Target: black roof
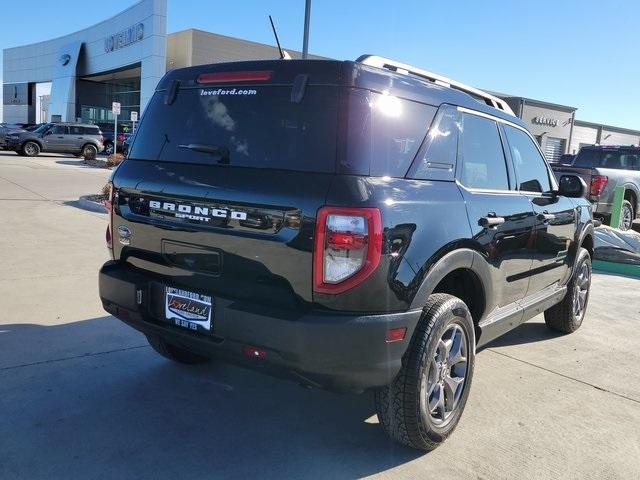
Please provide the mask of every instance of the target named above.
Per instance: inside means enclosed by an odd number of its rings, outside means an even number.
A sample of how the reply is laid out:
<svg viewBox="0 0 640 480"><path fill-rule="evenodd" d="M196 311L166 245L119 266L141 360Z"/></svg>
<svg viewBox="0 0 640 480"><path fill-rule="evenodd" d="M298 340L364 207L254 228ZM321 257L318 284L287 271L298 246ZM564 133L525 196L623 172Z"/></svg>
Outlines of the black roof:
<svg viewBox="0 0 640 480"><path fill-rule="evenodd" d="M308 85L341 85L349 87L362 88L378 92L387 92L395 96L435 106L439 106L444 103L463 107L498 117L526 128L526 124L516 117L478 101L468 94L452 88L441 86L422 78L366 65L353 61L321 60L262 60L209 64L170 70L158 84L157 91L167 90L175 79L179 82L180 88L203 87L196 80L201 73L224 72L268 71L272 74L269 84L292 84L298 74L308 75ZM253 85L257 82L235 82L226 84L231 88L240 85ZM216 83L216 87L222 86Z"/></svg>

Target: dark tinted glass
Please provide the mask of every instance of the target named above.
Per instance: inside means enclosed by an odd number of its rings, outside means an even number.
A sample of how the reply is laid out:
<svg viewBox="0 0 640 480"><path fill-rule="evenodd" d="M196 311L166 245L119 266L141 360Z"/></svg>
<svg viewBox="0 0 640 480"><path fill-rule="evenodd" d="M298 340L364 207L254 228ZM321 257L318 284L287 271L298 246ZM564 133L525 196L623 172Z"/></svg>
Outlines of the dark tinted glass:
<svg viewBox="0 0 640 480"><path fill-rule="evenodd" d="M99 128L97 127L82 127L84 134L89 135L99 135Z"/></svg>
<svg viewBox="0 0 640 480"><path fill-rule="evenodd" d="M504 129L512 158L518 183L518 189L523 191L540 192L547 192L551 190L548 169L542 156L530 136L521 130L504 124Z"/></svg>
<svg viewBox="0 0 640 480"><path fill-rule="evenodd" d="M291 102L291 86L248 86L244 87L181 88L172 104L165 104L165 92L157 92L151 100L138 130L129 157L134 159L209 164L216 165L228 151L229 165L236 166L328 172L335 172L338 91L336 87L308 86L300 103ZM199 146L208 149L211 153L198 151Z"/></svg>
<svg viewBox="0 0 640 480"><path fill-rule="evenodd" d="M603 168L620 169L635 169L638 165L638 155L636 152L621 150L612 152L603 151L601 154L601 158L599 166Z"/></svg>
<svg viewBox="0 0 640 480"><path fill-rule="evenodd" d="M411 174L411 178L441 180L447 180L452 179L456 164L458 140L461 125L458 110L453 106L442 106L439 111L430 129L425 142L425 154L417 161Z"/></svg>
<svg viewBox="0 0 640 480"><path fill-rule="evenodd" d="M83 127L77 126L69 126L69 133L73 135L80 135L84 134L84 130Z"/></svg>
<svg viewBox="0 0 640 480"><path fill-rule="evenodd" d="M52 134L61 135L66 133L66 127L61 125L55 125L51 130L51 132Z"/></svg>
<svg viewBox="0 0 640 480"><path fill-rule="evenodd" d="M435 107L387 95L380 94L364 90L350 90L349 96L345 135L346 155L340 158L340 172L362 175L404 177L426 135L428 129L436 112Z"/></svg>
<svg viewBox="0 0 640 480"><path fill-rule="evenodd" d="M462 184L467 187L474 188L500 190L508 190L509 186L505 158L497 125L495 121L475 115L466 113L462 115L463 121L461 139L461 149L462 163L460 179Z"/></svg>

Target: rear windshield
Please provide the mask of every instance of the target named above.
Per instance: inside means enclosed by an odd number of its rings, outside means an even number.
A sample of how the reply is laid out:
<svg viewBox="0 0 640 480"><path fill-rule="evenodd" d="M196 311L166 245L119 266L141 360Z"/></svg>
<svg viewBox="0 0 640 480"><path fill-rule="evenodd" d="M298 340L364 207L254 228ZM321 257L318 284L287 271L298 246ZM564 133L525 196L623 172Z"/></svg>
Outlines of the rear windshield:
<svg viewBox="0 0 640 480"><path fill-rule="evenodd" d="M335 172L338 88L329 86L308 86L301 103L291 102L291 86L252 86L238 87L184 88L179 90L172 104L165 104L166 91L156 91L145 113L128 158L136 159L206 164L228 163L233 166L326 172Z"/></svg>
<svg viewBox="0 0 640 480"><path fill-rule="evenodd" d="M578 154L572 166L581 167L595 167L617 169L636 169L640 168L640 150L608 150L586 149L581 149Z"/></svg>
<svg viewBox="0 0 640 480"><path fill-rule="evenodd" d="M227 163L232 166L265 168L362 175L403 177L414 159L436 112L435 107L367 90L330 86L308 86L301 103L291 101L292 86L253 86L237 87L185 88L179 90L173 103L166 104L164 91L156 92L145 113L129 155L131 159L209 164Z"/></svg>

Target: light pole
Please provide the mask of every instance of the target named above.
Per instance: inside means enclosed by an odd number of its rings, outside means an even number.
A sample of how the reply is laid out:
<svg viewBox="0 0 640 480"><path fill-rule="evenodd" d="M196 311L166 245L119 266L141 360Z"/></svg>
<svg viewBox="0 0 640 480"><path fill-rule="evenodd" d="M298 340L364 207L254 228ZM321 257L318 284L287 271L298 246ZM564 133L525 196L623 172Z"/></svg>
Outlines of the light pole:
<svg viewBox="0 0 640 480"><path fill-rule="evenodd" d="M305 59L308 57L308 45L309 29L311 9L311 0L306 0L305 5L304 33L303 40L303 45L302 58Z"/></svg>

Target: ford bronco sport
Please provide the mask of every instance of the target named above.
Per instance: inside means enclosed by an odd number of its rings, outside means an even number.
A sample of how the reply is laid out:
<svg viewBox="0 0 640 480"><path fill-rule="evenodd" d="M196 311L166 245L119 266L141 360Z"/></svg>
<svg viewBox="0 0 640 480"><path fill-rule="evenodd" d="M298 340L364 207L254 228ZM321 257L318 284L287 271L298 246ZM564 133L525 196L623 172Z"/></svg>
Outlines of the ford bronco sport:
<svg viewBox="0 0 640 480"><path fill-rule="evenodd" d="M144 334L158 354L182 363L199 363L214 358L293 379L305 385L352 392L373 391L380 424L391 437L411 447L430 450L445 440L459 421L471 387L476 349L543 311L548 327L563 333L574 332L583 322L589 294L593 229L590 202L581 198L586 185L576 176L566 175L557 182L532 136L502 101L486 93L409 66L370 55L355 61L261 61L206 65L173 70L165 75L145 111L128 157L112 175L107 240L112 257L99 271L99 290L104 309Z"/></svg>

